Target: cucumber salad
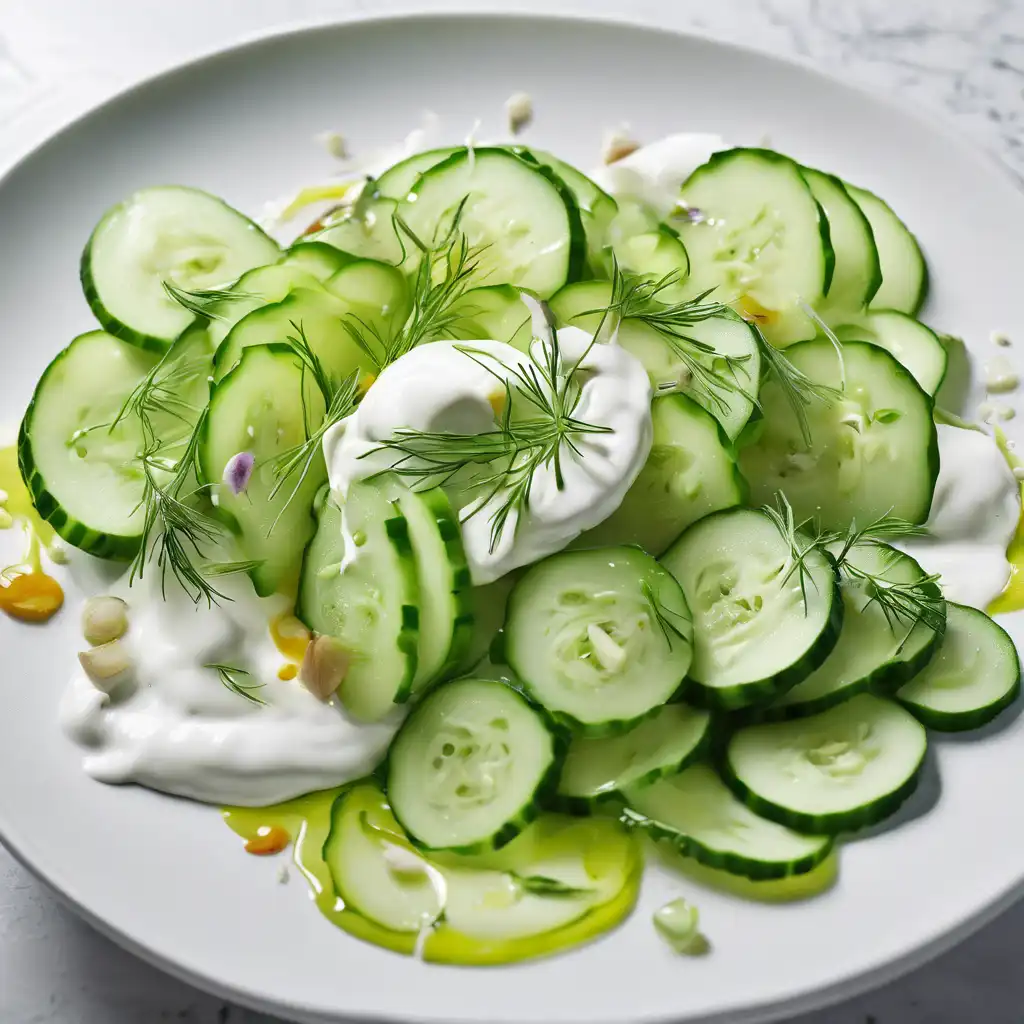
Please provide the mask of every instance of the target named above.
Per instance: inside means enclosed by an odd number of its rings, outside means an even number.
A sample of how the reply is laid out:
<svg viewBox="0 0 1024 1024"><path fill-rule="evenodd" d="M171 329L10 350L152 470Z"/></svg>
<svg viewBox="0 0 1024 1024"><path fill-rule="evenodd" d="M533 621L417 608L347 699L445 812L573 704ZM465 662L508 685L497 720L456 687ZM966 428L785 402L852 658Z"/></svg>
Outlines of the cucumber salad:
<svg viewBox="0 0 1024 1024"><path fill-rule="evenodd" d="M715 135L680 134L637 149L587 175L546 150L520 145L467 145L414 152L352 184L309 230L283 245L218 198L188 186L145 187L105 213L83 249L80 281L97 325L73 340L43 372L19 429L18 465L36 511L73 548L125 566L120 582L84 605L79 660L59 712L90 776L226 806L253 853L275 852L290 841L327 917L370 942L442 962L494 963L564 948L616 925L634 906L645 849L670 854L690 880L767 898L808 895L831 883L841 842L892 815L916 788L931 735L989 724L1019 696L1019 657L1006 631L984 612L1010 579L1007 551L1021 517L1020 482L993 438L946 403L950 340L919 319L929 277L918 242L882 197L768 148L730 148ZM680 900L661 911L657 926L678 950L695 948L696 910Z"/></svg>

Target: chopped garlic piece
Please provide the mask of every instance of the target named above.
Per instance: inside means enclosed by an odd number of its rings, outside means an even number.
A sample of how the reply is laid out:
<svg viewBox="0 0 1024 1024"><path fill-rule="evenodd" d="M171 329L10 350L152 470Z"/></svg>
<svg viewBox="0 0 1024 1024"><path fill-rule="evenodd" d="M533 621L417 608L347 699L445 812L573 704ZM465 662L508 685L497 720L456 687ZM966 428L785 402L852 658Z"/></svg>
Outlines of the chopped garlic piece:
<svg viewBox="0 0 1024 1024"><path fill-rule="evenodd" d="M709 944L699 929L699 910L682 898L678 898L657 909L653 918L656 930L676 952L687 955L701 955L709 951Z"/></svg>
<svg viewBox="0 0 1024 1024"><path fill-rule="evenodd" d="M613 164L634 152L640 148L640 143L632 138L624 129L615 129L606 133L602 147L602 162L607 165Z"/></svg>
<svg viewBox="0 0 1024 1024"><path fill-rule="evenodd" d="M518 92L511 95L505 103L505 107L509 128L512 134L516 135L531 123L533 116L533 106L532 97L524 92Z"/></svg>

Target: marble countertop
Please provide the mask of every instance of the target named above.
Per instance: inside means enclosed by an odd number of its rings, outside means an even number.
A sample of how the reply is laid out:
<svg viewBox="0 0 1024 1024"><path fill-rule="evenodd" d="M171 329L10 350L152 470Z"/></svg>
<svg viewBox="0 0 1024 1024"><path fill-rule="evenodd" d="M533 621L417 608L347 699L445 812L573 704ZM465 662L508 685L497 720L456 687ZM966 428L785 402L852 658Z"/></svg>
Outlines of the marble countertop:
<svg viewBox="0 0 1024 1024"><path fill-rule="evenodd" d="M620 14L803 58L839 75L910 101L947 120L1024 176L1024 0L583 0L519 0L515 3L366 0L101 0L0 0L0 170L63 124L133 80L187 57L277 26L364 11L451 9L579 9ZM276 1024L272 1018L231 1006L169 978L116 947L69 912L0 847L0 1020L6 1024L149 1024L169 1020L193 1024ZM1019 1024L1024 1017L1024 975L1019 968L1024 902L952 952L888 987L828 1010L800 1018L797 1024Z"/></svg>

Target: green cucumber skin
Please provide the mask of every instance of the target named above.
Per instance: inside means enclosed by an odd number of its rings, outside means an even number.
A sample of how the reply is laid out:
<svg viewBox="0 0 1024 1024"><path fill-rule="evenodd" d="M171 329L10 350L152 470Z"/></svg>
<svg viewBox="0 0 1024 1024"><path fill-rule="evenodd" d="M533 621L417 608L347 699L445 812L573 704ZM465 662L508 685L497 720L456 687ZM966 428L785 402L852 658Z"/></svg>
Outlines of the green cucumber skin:
<svg viewBox="0 0 1024 1024"><path fill-rule="evenodd" d="M141 541L141 536L110 534L94 530L67 514L48 489L45 480L36 468L30 437L30 428L36 402L36 395L44 385L51 369L58 365L65 355L67 349L53 360L41 377L19 427L17 449L19 469L33 504L42 519L50 524L63 541L98 558L116 561L129 561L137 554Z"/></svg>
<svg viewBox="0 0 1024 1024"><path fill-rule="evenodd" d="M617 789L611 789L591 797L565 795L556 790L549 802L551 809L576 816L588 816L598 812L605 805L620 803L624 800L623 793ZM640 777L630 782L631 787L639 787L649 785L662 779L680 773L709 754L712 748L712 728L710 722L703 736L694 747L678 762L663 765L651 770Z"/></svg>
<svg viewBox="0 0 1024 1024"><path fill-rule="evenodd" d="M739 799L758 815L801 833L812 835L835 835L846 832L854 832L878 823L891 816L917 790L927 751L924 747L920 760L911 775L896 789L870 804L848 811L817 815L812 815L782 807L755 794L734 774L729 763L727 751L720 759L717 766L722 779Z"/></svg>
<svg viewBox="0 0 1024 1024"><path fill-rule="evenodd" d="M413 683L418 662L419 634L419 606L404 604L401 609L402 623L396 642L399 649L405 656L406 673L395 695L394 703L399 704L406 702L413 693ZM399 514L385 521L385 531L389 540L403 561L412 564L414 559L407 521L404 516Z"/></svg>
<svg viewBox="0 0 1024 1024"><path fill-rule="evenodd" d="M725 687L708 686L688 676L683 681L678 695L695 706L718 712L731 712L757 705L767 704L799 683L824 662L837 642L842 626L844 608L840 590L840 575L829 552L822 552L833 565L833 588L829 616L825 627L803 657L776 674L762 679ZM703 522L711 517L734 511L726 508L697 522Z"/></svg>
<svg viewBox="0 0 1024 1024"><path fill-rule="evenodd" d="M824 208L820 202L815 198L818 215L820 231L824 255L824 278L822 290L822 295L827 296L830 291L835 269L836 259L831 239L831 231Z"/></svg>
<svg viewBox="0 0 1024 1024"><path fill-rule="evenodd" d="M937 711L908 700L900 699L900 704L927 728L937 732L952 733L972 731L992 722L1018 699L1021 693L1021 677L1019 671L1017 678L1012 688L991 704L970 712L958 712L954 713Z"/></svg>
<svg viewBox="0 0 1024 1024"><path fill-rule="evenodd" d="M689 836L668 827L628 807L623 809L619 819L627 828L640 830L654 840L668 843L682 855L690 857L704 865L755 881L777 880L807 873L811 871L831 854L834 847L834 841L827 842L817 851L798 860L784 863L768 863L752 860L733 853L728 853L712 849Z"/></svg>
<svg viewBox="0 0 1024 1024"><path fill-rule="evenodd" d="M474 150L477 155L493 153L514 157L533 171L545 177L556 189L566 210L570 235L565 284L574 283L582 278L585 270L587 253L587 241L579 208L572 192L557 173L551 167L537 162L532 154L518 153L513 149L501 147L479 147ZM465 155L465 149L458 149L450 156L423 172L411 188L410 195L418 191L420 181L427 176L461 162Z"/></svg>
<svg viewBox="0 0 1024 1024"><path fill-rule="evenodd" d="M500 829L485 840L462 846L440 848L443 852L461 854L479 854L501 849L515 838L550 806L558 785L561 767L568 747L569 736L566 730L553 720L549 712L534 701L520 688L504 683L497 683L505 686L519 697L546 725L552 737L552 756L549 764L529 799L512 818L505 822ZM406 833L411 843L427 852L438 850L421 842L407 829L393 803L390 808L396 820ZM390 747L389 754L379 770L385 782L382 788L387 795L388 789ZM392 741L392 748L400 735L415 719L415 708L402 725Z"/></svg>

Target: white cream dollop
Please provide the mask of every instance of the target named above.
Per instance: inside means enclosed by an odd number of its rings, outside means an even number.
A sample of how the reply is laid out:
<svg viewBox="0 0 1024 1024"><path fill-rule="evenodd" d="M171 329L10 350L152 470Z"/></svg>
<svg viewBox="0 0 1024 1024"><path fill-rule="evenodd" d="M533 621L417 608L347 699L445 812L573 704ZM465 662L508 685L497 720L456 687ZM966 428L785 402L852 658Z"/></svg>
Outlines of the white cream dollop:
<svg viewBox="0 0 1024 1024"><path fill-rule="evenodd" d="M628 196L642 201L663 217L668 216L675 208L680 198L681 186L698 167L707 162L715 152L728 148L722 137L716 134L689 132L672 134L640 148L614 163L591 170L590 176L600 187L615 197Z"/></svg>
<svg viewBox="0 0 1024 1024"><path fill-rule="evenodd" d="M1021 511L1020 485L993 439L983 432L938 424L940 467L927 524L927 536L902 542L899 546L918 561L927 572L941 574L940 584L947 599L983 610L1006 586L1010 573L1007 549L1016 529Z"/></svg>
<svg viewBox="0 0 1024 1024"><path fill-rule="evenodd" d="M402 716L372 725L350 720L337 700L324 704L298 682L276 677L283 660L273 645L268 626L271 616L286 609L282 599L257 599L247 578L225 578L216 585L233 599L209 606L192 602L169 577L165 601L156 578L147 577L119 590L128 605L129 627L123 639L135 667L109 696L94 687L82 670L76 671L61 700L60 721L67 734L84 749L83 766L88 775L106 783L135 783L199 801L245 805L265 805L345 782L370 772L381 760ZM253 691L264 704L255 703L225 688L212 664L227 664L248 670L244 683L263 685Z"/></svg>
<svg viewBox="0 0 1024 1024"><path fill-rule="evenodd" d="M578 535L606 519L619 505L647 459L652 441L650 381L640 361L615 344L597 344L581 329L569 327L556 332L563 368L580 361L581 397L573 416L579 420L603 428L608 432L575 434L573 440L577 453L562 445L560 487L553 464L541 465L533 475L528 510L512 513L492 547L493 515L506 498L503 491L478 508L471 502L459 510L463 542L474 585L483 585L561 549ZM323 440L331 488L344 497L351 484L394 466L400 455L380 445L402 429L472 435L496 429L496 404L504 400L504 383L514 369L528 364L531 357L503 342L486 340L455 343L444 341L419 346L389 365L372 385L355 413L332 428Z"/></svg>

